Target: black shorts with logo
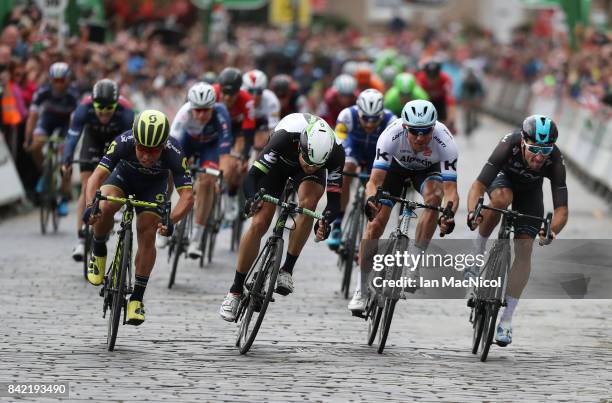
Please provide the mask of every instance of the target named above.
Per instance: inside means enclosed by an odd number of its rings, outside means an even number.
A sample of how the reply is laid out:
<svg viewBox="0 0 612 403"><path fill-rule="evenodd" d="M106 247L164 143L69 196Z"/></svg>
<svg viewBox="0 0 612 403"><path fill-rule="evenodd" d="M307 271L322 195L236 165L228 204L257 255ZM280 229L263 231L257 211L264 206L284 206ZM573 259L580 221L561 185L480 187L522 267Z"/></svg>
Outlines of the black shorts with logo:
<svg viewBox="0 0 612 403"><path fill-rule="evenodd" d="M538 217L543 217L544 213L542 184L542 180L526 185L518 184L513 183L504 171L500 171L487 189L487 192L490 198L492 193L495 189L505 188L509 188L513 194L512 209L521 213ZM541 222L533 219L519 218L515 225L515 234L528 234L532 239L536 237L541 227Z"/></svg>
<svg viewBox="0 0 612 403"><path fill-rule="evenodd" d="M442 178L439 164L435 164L424 170L409 170L401 166L397 161L393 160L387 172L383 185L383 190L388 191L392 196L401 197L403 189L412 183L413 188L421 194L422 194L422 187L425 182L429 180L442 181Z"/></svg>
<svg viewBox="0 0 612 403"><path fill-rule="evenodd" d="M136 200L161 203L165 201L168 182L168 177L140 175L134 175L134 173L122 168L122 166L118 165L104 183L103 186L109 185L121 189L125 197L132 194ZM150 212L159 216L160 212L155 208L135 207L136 214L143 212Z"/></svg>

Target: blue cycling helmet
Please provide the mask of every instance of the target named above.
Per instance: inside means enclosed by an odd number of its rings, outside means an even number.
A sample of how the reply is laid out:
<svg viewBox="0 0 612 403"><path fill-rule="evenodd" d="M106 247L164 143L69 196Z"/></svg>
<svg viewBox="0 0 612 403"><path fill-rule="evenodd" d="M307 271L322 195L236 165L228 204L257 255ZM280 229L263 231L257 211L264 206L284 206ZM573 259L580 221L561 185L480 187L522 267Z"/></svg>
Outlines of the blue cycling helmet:
<svg viewBox="0 0 612 403"><path fill-rule="evenodd" d="M538 144L553 144L556 142L558 135L558 130L556 124L549 118L543 115L531 115L524 120L522 126L522 130L521 130L523 138L529 140L533 143Z"/></svg>

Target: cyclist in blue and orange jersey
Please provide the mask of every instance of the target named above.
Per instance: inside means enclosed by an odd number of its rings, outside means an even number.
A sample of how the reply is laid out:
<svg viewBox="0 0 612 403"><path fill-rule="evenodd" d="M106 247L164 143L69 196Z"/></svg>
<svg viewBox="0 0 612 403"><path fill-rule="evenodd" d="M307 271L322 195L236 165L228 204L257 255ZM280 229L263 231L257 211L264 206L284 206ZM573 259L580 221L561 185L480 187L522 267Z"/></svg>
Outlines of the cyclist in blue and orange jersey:
<svg viewBox="0 0 612 403"><path fill-rule="evenodd" d="M360 94L355 105L344 109L339 115L335 128L336 135L342 140L346 155L344 172L355 173L358 168L368 173L371 169L376 155L376 145L380 135L397 117L390 111L383 108L383 96L381 92L375 89L367 89ZM331 234L327 241L328 246L334 250L340 245L341 237L341 226L343 217L349 198L352 178L344 175L341 197L341 207L339 217L333 222Z"/></svg>
<svg viewBox="0 0 612 403"><path fill-rule="evenodd" d="M91 96L85 98L75 110L65 142L62 171L64 175L70 176L73 153L82 134L83 140L79 159L93 161L89 163L80 163L80 173L81 189L86 189L89 178L97 165L96 161L101 159L106 148L115 137L131 128L134 118L134 113L130 103L120 95L117 83L109 79L103 79L95 83ZM75 261L82 261L84 252L84 234L81 228L81 223L77 222L78 241L73 250L72 256ZM77 215L81 216L85 207L85 196L83 190L78 200Z"/></svg>

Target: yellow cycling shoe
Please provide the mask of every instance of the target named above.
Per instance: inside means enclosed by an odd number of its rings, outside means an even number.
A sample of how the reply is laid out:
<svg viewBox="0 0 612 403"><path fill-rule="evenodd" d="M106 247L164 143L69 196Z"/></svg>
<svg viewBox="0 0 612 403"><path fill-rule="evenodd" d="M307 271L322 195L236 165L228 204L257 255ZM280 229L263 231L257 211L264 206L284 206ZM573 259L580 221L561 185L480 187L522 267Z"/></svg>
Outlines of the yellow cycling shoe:
<svg viewBox="0 0 612 403"><path fill-rule="evenodd" d="M129 302L127 310L127 324L137 326L143 323L145 319L145 315L144 306L142 301L133 300Z"/></svg>
<svg viewBox="0 0 612 403"><path fill-rule="evenodd" d="M105 272L106 256L100 257L92 255L89 262L87 274L87 278L89 282L93 285L97 286L102 284L104 278Z"/></svg>

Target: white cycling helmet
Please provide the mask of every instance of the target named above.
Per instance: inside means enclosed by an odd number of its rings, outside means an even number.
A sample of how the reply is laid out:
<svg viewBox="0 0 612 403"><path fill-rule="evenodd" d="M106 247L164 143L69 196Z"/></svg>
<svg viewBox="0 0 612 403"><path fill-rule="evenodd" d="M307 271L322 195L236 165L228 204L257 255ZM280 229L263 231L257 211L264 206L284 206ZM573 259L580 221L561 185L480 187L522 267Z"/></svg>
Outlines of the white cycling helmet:
<svg viewBox="0 0 612 403"><path fill-rule="evenodd" d="M49 79L63 78L67 78L70 74L70 69L67 63L63 62L56 62L51 65L49 69Z"/></svg>
<svg viewBox="0 0 612 403"><path fill-rule="evenodd" d="M335 79L333 83L333 87L337 90L339 94L348 96L353 94L357 86L357 82L352 76L345 74L341 74Z"/></svg>
<svg viewBox="0 0 612 403"><path fill-rule="evenodd" d="M407 102L404 107L401 114L403 120L403 124L410 128L429 128L434 126L437 120L437 112L434 106L431 102L423 100L412 100L414 101Z"/></svg>
<svg viewBox="0 0 612 403"><path fill-rule="evenodd" d="M378 116L382 114L384 108L383 101L383 94L379 91L375 89L366 89L360 93L356 103L359 110L363 115L368 116Z"/></svg>
<svg viewBox="0 0 612 403"><path fill-rule="evenodd" d="M301 134L300 139L300 150L303 158L308 165L323 165L328 159L331 154L335 141L335 134L332 128L322 119L312 114L308 120L308 124Z"/></svg>
<svg viewBox="0 0 612 403"><path fill-rule="evenodd" d="M188 91L187 98L190 104L191 108L212 108L216 101L216 94L214 89L209 83L200 82L193 85Z"/></svg>
<svg viewBox="0 0 612 403"><path fill-rule="evenodd" d="M254 69L247 72L242 76L243 88L248 91L254 89L263 91L266 87L267 89L268 81L267 77L265 73L259 70Z"/></svg>

